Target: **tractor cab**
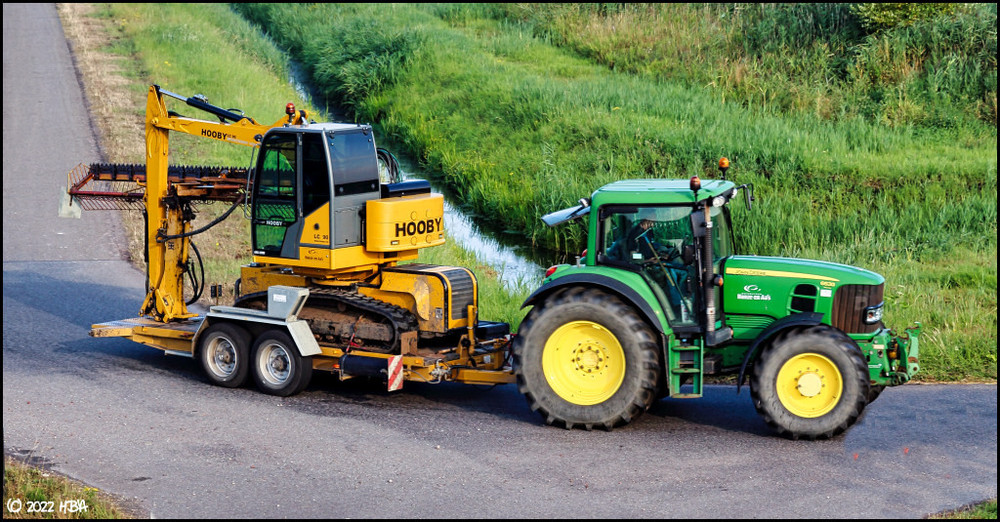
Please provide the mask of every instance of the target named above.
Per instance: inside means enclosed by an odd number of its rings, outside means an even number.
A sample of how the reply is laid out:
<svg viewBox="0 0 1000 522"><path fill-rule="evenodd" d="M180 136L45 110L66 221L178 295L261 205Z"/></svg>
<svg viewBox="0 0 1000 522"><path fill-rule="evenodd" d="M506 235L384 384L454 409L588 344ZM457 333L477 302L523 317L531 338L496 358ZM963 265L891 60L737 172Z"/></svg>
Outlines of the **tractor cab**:
<svg viewBox="0 0 1000 522"><path fill-rule="evenodd" d="M734 239L728 207L729 201L749 186L737 187L733 182L724 180L701 180L696 177L689 180L628 180L611 183L595 191L590 199L581 200L578 206L552 213L541 219L550 226L586 216L590 216L587 252L584 265L598 269L602 266L625 270L642 278L641 287L648 288L663 311L663 319L669 329L682 335L703 337L706 345L712 346L729 340L733 332L717 320L716 303L720 303L721 261L735 254ZM746 190L747 203L751 200L750 191ZM654 322L662 318L649 316Z"/></svg>
<svg viewBox="0 0 1000 522"><path fill-rule="evenodd" d="M699 250L692 217L697 210L688 204L667 206L608 205L601 207L598 227L596 263L640 272L654 285L665 304L664 309L672 327L690 327L698 324L697 310L701 301L699 294ZM710 207L714 224L712 264L717 265L719 260L733 254L733 241L726 207Z"/></svg>

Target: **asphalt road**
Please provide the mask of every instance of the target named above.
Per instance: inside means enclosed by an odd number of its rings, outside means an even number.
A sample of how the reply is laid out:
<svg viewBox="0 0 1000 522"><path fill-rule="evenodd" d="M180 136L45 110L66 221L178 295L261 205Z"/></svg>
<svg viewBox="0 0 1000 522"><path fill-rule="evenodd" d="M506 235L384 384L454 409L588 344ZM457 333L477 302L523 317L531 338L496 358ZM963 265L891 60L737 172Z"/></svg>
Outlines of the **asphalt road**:
<svg viewBox="0 0 1000 522"><path fill-rule="evenodd" d="M249 389L229 390L209 385L195 362L119 339L92 339L87 334L91 323L135 316L143 297L143 276L122 260L120 224L115 213L86 212L81 219L58 218L55 213L66 174L76 163L100 160L84 102L54 7L50 4L4 4L3 11L3 420L5 453L28 458L100 489L132 500L156 518L535 518L913 518L997 496L997 393L994 385L910 385L888 389L849 433L828 441L791 441L773 436L757 416L746 390L710 385L701 400L662 400L642 419L612 433L569 431L544 426L512 386L412 385L393 395L365 383L337 382L322 373L303 394L282 400Z"/></svg>

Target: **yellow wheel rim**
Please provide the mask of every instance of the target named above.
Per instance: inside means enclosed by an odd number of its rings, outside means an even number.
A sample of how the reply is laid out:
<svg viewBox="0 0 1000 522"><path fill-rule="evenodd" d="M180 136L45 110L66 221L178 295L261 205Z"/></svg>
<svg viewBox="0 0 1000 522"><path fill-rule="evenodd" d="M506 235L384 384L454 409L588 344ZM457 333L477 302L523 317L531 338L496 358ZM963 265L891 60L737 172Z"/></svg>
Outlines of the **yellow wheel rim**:
<svg viewBox="0 0 1000 522"><path fill-rule="evenodd" d="M546 341L542 355L542 370L549 385L558 396L571 403L579 405L593 405L601 403L612 397L620 387L624 379L626 365L624 351L615 335L599 324L589 321L574 321L560 326Z"/></svg>
<svg viewBox="0 0 1000 522"><path fill-rule="evenodd" d="M839 403L843 390L843 379L835 364L825 356L813 353L799 354L788 360L779 371L776 384L778 398L784 407L794 415L805 418L815 418L827 414Z"/></svg>

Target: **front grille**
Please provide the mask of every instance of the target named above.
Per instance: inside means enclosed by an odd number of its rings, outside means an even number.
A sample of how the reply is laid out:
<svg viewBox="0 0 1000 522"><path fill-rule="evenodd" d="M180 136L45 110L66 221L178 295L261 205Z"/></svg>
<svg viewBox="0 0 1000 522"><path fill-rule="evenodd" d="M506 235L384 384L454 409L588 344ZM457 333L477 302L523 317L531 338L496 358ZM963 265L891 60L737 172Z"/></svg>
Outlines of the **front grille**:
<svg viewBox="0 0 1000 522"><path fill-rule="evenodd" d="M881 322L874 324L866 324L864 320L865 308L883 303L884 285L845 285L840 287L835 295L832 313L832 325L837 328L847 333L873 333L881 327Z"/></svg>

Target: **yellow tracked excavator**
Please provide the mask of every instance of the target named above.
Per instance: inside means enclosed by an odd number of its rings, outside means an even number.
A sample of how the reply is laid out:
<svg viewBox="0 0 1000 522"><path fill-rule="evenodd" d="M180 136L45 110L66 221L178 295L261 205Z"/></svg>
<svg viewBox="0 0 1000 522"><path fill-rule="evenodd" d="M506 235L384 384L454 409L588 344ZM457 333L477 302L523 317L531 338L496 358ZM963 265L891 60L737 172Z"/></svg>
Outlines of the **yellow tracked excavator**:
<svg viewBox="0 0 1000 522"><path fill-rule="evenodd" d="M444 244L443 199L423 180L401 181L393 154L377 147L370 125L313 122L307 112L287 104L284 117L267 126L237 111L212 105L202 96L183 97L154 85L148 90L145 127L146 164L82 164L69 173L68 193L85 210L141 209L146 227L147 292L138 317L92 325L92 337L123 337L175 354L198 358L211 382L225 387L240 387L252 377L261 392L281 396L296 394L308 385L313 370L331 371L342 379L361 376L385 379L389 390L400 390L404 381L492 384L512 382L509 324L479 320L477 278L468 268L413 263L420 249ZM203 315L187 309L204 291L204 277L199 282L194 261L201 258L190 239L243 206L251 221L252 263L244 266L234 285L234 306L213 306ZM168 161L169 139L173 131L258 149L252 167L171 166ZM199 202L231 201L233 207L213 222L195 231L192 225ZM214 115L219 121L188 118L166 108L168 98ZM191 278L194 295L184 298L185 275ZM213 296L222 290L213 284Z"/></svg>

